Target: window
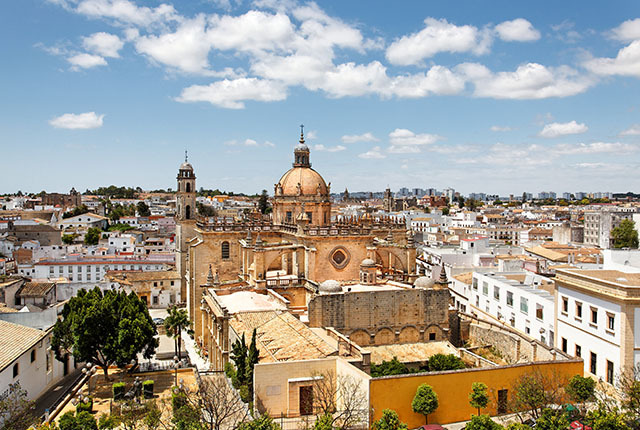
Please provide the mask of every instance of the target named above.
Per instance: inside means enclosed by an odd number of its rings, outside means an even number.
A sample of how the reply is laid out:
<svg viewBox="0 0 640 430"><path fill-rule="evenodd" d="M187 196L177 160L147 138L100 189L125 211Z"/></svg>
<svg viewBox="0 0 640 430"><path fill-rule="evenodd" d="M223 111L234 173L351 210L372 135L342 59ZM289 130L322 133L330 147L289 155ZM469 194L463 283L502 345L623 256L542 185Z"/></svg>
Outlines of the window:
<svg viewBox="0 0 640 430"><path fill-rule="evenodd" d="M500 292L499 288L500 287L494 286L494 299L499 300L500 300Z"/></svg>
<svg viewBox="0 0 640 430"><path fill-rule="evenodd" d="M291 223L292 221L292 213L291 211L287 211L286 214L286 222L287 222Z"/></svg>
<svg viewBox="0 0 640 430"><path fill-rule="evenodd" d="M522 297L520 299L520 309L522 313L528 314L528 300L529 299Z"/></svg>
<svg viewBox="0 0 640 430"><path fill-rule="evenodd" d="M483 282L482 291L483 295L488 296L488 286L487 282Z"/></svg>
<svg viewBox="0 0 640 430"><path fill-rule="evenodd" d="M569 301L567 297L562 297L562 311L564 314L568 314Z"/></svg>
<svg viewBox="0 0 640 430"><path fill-rule="evenodd" d="M429 340L431 341L436 340L436 334L432 332L433 333L429 333Z"/></svg>
<svg viewBox="0 0 640 430"><path fill-rule="evenodd" d="M597 354L596 354L592 352L590 354L590 372L594 375L596 375L597 367Z"/></svg>
<svg viewBox="0 0 640 430"><path fill-rule="evenodd" d="M611 361L607 360L607 381L609 384L613 384L614 382L614 371L613 364Z"/></svg>
<svg viewBox="0 0 640 430"><path fill-rule="evenodd" d="M223 241L221 247L221 258L224 259L229 259L230 257L230 251L229 242L225 241Z"/></svg>
<svg viewBox="0 0 640 430"><path fill-rule="evenodd" d="M159 286L158 285L157 282L154 282L153 285L155 287Z"/></svg>
<svg viewBox="0 0 640 430"><path fill-rule="evenodd" d="M582 317L582 303L580 302L576 302L576 317L577 319L581 319Z"/></svg>
<svg viewBox="0 0 640 430"><path fill-rule="evenodd" d="M567 353L568 347L568 342L566 338L562 338L561 341L561 346L562 352Z"/></svg>
<svg viewBox="0 0 640 430"><path fill-rule="evenodd" d="M36 351L35 349L31 351L30 356L30 362L34 362L36 359Z"/></svg>
<svg viewBox="0 0 640 430"><path fill-rule="evenodd" d="M309 223L312 223L312 221L313 223L312 212L306 212L306 214L309 220Z"/></svg>
<svg viewBox="0 0 640 430"><path fill-rule="evenodd" d="M46 370L47 372L51 371L51 352L47 352L49 353L46 353Z"/></svg>
<svg viewBox="0 0 640 430"><path fill-rule="evenodd" d="M536 303L536 318L539 320L543 320L543 306L540 304Z"/></svg>
<svg viewBox="0 0 640 430"><path fill-rule="evenodd" d="M591 323L595 325L596 324L597 324L598 317L598 313L597 308L591 307Z"/></svg>
<svg viewBox="0 0 640 430"><path fill-rule="evenodd" d="M513 292L509 291L507 291L507 295L506 300L507 306L512 307L513 307Z"/></svg>
<svg viewBox="0 0 640 430"><path fill-rule="evenodd" d="M497 412L498 414L502 414L507 413L508 397L508 390L506 389L501 389L503 390L498 390L498 405Z"/></svg>
<svg viewBox="0 0 640 430"><path fill-rule="evenodd" d="M472 283L472 289L475 291L479 290L478 289L478 282L477 278L473 278Z"/></svg>
<svg viewBox="0 0 640 430"><path fill-rule="evenodd" d="M528 336L530 333L530 328L531 327L527 326L525 328L525 332Z"/></svg>
<svg viewBox="0 0 640 430"><path fill-rule="evenodd" d="M607 326L608 330L614 331L615 327L615 316L612 314L607 314L607 319L608 321Z"/></svg>
<svg viewBox="0 0 640 430"><path fill-rule="evenodd" d="M581 346L576 344L575 347L575 356L577 357L581 357Z"/></svg>
<svg viewBox="0 0 640 430"><path fill-rule="evenodd" d="M174 281L170 281L170 285L173 286L174 286Z"/></svg>
<svg viewBox="0 0 640 430"><path fill-rule="evenodd" d="M154 305L158 305L158 296L152 296L152 301Z"/></svg>
<svg viewBox="0 0 640 430"><path fill-rule="evenodd" d="M19 365L17 362L13 367L13 378L16 378L19 374Z"/></svg>

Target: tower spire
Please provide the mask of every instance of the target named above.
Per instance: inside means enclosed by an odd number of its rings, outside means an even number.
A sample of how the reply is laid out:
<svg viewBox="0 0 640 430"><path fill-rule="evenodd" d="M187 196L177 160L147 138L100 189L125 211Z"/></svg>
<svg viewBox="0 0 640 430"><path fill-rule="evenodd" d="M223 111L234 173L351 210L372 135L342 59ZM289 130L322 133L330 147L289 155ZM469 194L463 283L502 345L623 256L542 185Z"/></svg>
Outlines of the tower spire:
<svg viewBox="0 0 640 430"><path fill-rule="evenodd" d="M186 149L185 150L185 163L189 162L188 161L188 153Z"/></svg>
<svg viewBox="0 0 640 430"><path fill-rule="evenodd" d="M300 138L300 143L305 143L304 136L304 126L302 123L300 126L301 131Z"/></svg>

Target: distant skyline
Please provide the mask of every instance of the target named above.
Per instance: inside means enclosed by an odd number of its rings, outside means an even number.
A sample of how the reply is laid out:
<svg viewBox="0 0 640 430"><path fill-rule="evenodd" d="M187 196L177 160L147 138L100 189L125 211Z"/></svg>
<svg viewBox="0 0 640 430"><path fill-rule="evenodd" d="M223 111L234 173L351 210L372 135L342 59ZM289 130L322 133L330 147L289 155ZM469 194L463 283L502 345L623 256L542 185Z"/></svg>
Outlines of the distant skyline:
<svg viewBox="0 0 640 430"><path fill-rule="evenodd" d="M187 148L199 187L253 194L272 187L290 166L301 122L304 126L313 166L332 186L332 191L380 191L386 188L453 188L465 195L476 192L506 196L530 192L640 192L640 3L635 1L583 2L444 1L387 3L382 1L310 2L263 0L202 0L190 2L115 0L26 0L2 4L0 52L4 66L0 71L0 193L49 191L66 192L72 187L82 191L112 184L153 189L175 187L175 176Z"/></svg>

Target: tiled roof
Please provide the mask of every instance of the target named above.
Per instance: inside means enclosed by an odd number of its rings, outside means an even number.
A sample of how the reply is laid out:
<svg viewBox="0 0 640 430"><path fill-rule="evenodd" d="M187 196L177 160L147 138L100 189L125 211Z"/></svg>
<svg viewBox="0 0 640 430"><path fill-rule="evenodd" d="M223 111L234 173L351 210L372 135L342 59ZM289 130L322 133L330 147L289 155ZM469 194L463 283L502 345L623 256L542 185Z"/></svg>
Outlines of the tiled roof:
<svg viewBox="0 0 640 430"><path fill-rule="evenodd" d="M0 320L0 372L9 366L18 358L33 347L37 342L45 337L46 333L40 330Z"/></svg>
<svg viewBox="0 0 640 430"><path fill-rule="evenodd" d="M260 362L270 362L311 359L324 358L338 352L299 320L286 311L267 311L263 312L247 312L235 314L230 321L231 327L241 336L244 332L246 340L250 342L254 327L257 331L258 343L258 348L260 352Z"/></svg>
<svg viewBox="0 0 640 430"><path fill-rule="evenodd" d="M21 297L41 297L48 293L50 289L55 287L55 283L45 282L27 282L17 291L17 295Z"/></svg>

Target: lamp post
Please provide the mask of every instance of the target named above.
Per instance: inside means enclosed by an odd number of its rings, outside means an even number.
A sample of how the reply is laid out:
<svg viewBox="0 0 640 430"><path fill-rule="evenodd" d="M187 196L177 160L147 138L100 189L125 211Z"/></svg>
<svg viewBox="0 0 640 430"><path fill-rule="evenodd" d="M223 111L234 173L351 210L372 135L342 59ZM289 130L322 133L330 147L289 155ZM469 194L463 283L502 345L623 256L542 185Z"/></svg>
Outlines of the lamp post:
<svg viewBox="0 0 640 430"><path fill-rule="evenodd" d="M88 387L88 394L90 397L91 391L91 384L92 376L96 374L97 370L96 366L89 362L87 362L85 367L82 368L82 373L88 377L87 385Z"/></svg>

